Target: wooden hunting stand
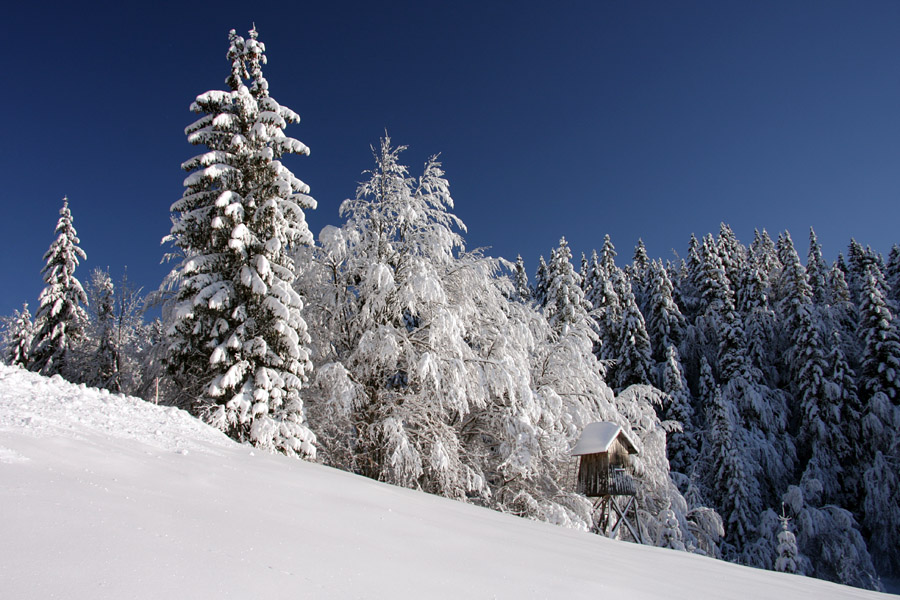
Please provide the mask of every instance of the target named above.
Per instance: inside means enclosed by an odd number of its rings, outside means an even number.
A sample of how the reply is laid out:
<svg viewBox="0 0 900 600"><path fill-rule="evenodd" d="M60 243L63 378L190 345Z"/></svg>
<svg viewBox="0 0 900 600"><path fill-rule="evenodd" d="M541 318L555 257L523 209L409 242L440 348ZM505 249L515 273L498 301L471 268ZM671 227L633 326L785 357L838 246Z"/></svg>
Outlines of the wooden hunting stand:
<svg viewBox="0 0 900 600"><path fill-rule="evenodd" d="M594 514L596 519L593 531L614 539L623 524L636 543L645 543L639 517L635 483L632 474L631 455L638 453L636 446L621 426L608 422L595 422L585 427L571 454L580 457L576 491L588 497L597 499L594 503Z"/></svg>

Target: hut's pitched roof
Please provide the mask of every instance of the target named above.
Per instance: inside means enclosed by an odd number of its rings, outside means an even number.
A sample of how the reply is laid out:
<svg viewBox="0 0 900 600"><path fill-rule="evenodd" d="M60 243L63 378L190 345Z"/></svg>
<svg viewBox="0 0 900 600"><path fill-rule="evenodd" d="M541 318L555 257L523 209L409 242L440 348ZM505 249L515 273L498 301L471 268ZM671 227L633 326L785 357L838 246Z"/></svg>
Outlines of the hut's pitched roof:
<svg viewBox="0 0 900 600"><path fill-rule="evenodd" d="M619 438L630 454L638 454L637 446L620 425L609 422L597 422L586 425L578 441L570 453L574 456L607 452L615 439Z"/></svg>

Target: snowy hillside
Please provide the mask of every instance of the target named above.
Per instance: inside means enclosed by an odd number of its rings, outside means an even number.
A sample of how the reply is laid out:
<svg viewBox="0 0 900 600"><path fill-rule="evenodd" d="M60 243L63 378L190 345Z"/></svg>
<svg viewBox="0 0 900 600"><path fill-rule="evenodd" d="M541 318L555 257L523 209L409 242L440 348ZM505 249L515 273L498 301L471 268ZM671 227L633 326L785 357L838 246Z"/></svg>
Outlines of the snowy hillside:
<svg viewBox="0 0 900 600"><path fill-rule="evenodd" d="M373 481L295 459L265 454L236 444L182 412L40 376L0 364L0 598L601 598L874 598L887 596L802 577L755 570L688 554L625 543L505 515Z"/></svg>

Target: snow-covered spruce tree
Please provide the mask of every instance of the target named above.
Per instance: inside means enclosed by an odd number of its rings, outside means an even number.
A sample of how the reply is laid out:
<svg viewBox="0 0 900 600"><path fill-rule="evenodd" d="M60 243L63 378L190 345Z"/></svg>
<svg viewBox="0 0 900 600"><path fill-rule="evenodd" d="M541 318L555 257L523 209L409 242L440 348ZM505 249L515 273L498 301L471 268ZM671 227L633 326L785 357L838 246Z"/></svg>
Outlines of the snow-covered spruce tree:
<svg viewBox="0 0 900 600"><path fill-rule="evenodd" d="M798 552L798 573L851 586L882 591L882 588L864 539L851 512L832 504L823 504L818 480L802 480L799 485L789 485L782 498L793 518Z"/></svg>
<svg viewBox="0 0 900 600"><path fill-rule="evenodd" d="M884 297L883 288L879 282L877 267L872 265L867 268L866 276L860 291L859 324L859 334L863 349L860 372L861 390L868 398L879 392L884 393L896 407L900 404L900 337L890 309Z"/></svg>
<svg viewBox="0 0 900 600"><path fill-rule="evenodd" d="M887 290L883 274L878 264L879 258L871 248L865 248L852 237L848 249L848 258L845 272L851 296L851 300L859 305L863 300L861 296L870 267L874 267L876 278L882 291Z"/></svg>
<svg viewBox="0 0 900 600"><path fill-rule="evenodd" d="M581 257L581 262L580 269L578 273L578 278L580 286L582 288L582 292L586 290L589 278L590 272L590 266L587 257L583 251Z"/></svg>
<svg viewBox="0 0 900 600"><path fill-rule="evenodd" d="M604 242L601 248L600 257L600 265L601 267L608 277L616 266L615 264L615 260L617 253L609 235L607 233L604 237Z"/></svg>
<svg viewBox="0 0 900 600"><path fill-rule="evenodd" d="M621 288L622 284L616 285L615 281L624 281L625 276L615 265L611 266L612 271L608 272L598 263L597 268L592 270L591 275L592 279L588 293L587 300L593 308L592 315L598 335L598 338L594 346L595 353L602 363L606 372L611 376L619 352L620 328L623 312L622 302L616 288Z"/></svg>
<svg viewBox="0 0 900 600"><path fill-rule="evenodd" d="M791 439L785 435L787 406L783 395L766 387L761 381L761 375L753 368L748 355L746 339L740 317L735 308L728 280L724 278L720 296L710 307L714 310L712 322L718 338L717 359L716 363L724 401L737 408L739 417L736 430L739 447L745 454L750 476L755 478L760 484L761 497L751 496L754 508L759 509L767 501L773 501L784 488L794 468L795 450Z"/></svg>
<svg viewBox="0 0 900 600"><path fill-rule="evenodd" d="M699 357L704 356L711 364L716 365L716 354L724 318L732 319L734 311L734 296L712 236L707 234L698 250L697 264L691 277L696 301L697 312L682 352L688 362L699 364Z"/></svg>
<svg viewBox="0 0 900 600"><path fill-rule="evenodd" d="M650 271L650 260L647 254L645 246L642 239L639 239L634 251L632 263L626 267L626 271L631 282L632 291L638 306L643 313L646 313L648 303L650 294L650 283L649 279Z"/></svg>
<svg viewBox="0 0 900 600"><path fill-rule="evenodd" d="M663 367L661 389L667 396L667 401L664 406L663 417L666 421L673 421L679 423L679 428L671 430L667 435L666 451L672 470L689 477L698 458L698 433L695 426L691 395L684 374L677 349L670 345L667 351L667 359Z"/></svg>
<svg viewBox="0 0 900 600"><path fill-rule="evenodd" d="M646 327L653 349L653 358L658 362L667 360L668 346L677 346L683 340L686 323L680 310L673 297L673 286L666 270L660 261L654 259L649 266L649 296L647 312Z"/></svg>
<svg viewBox="0 0 900 600"><path fill-rule="evenodd" d="M810 238L808 255L806 269L811 289L812 297L813 302L818 305L822 305L826 303L828 298L828 293L826 279L828 268L822 256L822 249L812 226L810 229Z"/></svg>
<svg viewBox="0 0 900 600"><path fill-rule="evenodd" d="M801 456L802 479L817 479L822 487L823 501L830 503L837 503L847 506L856 506L854 499L859 483L859 448L853 448L848 441L847 431L859 431L860 410L852 381L852 373L845 361L839 345L835 345L826 359L819 399L814 405L803 401L805 396L801 394L802 419L810 421L801 423L800 442L807 444L803 450L806 454Z"/></svg>
<svg viewBox="0 0 900 600"><path fill-rule="evenodd" d="M776 549L777 557L774 567L776 571L794 574L799 572L798 561L798 553L796 537L790 530L788 523L790 519L785 516L780 517L781 529L777 536L778 544Z"/></svg>
<svg viewBox="0 0 900 600"><path fill-rule="evenodd" d="M26 302L21 311L16 310L11 318L7 319L6 327L4 332L5 360L6 364L27 367L34 333L34 325Z"/></svg>
<svg viewBox="0 0 900 600"><path fill-rule="evenodd" d="M86 254L80 247L71 212L68 206L68 199L64 197L59 219L55 231L57 237L44 256L46 262L43 272L46 285L39 297L40 306L35 316L35 331L30 356L29 369L48 375L60 373L66 375L68 355L74 344L78 342L83 333L86 316L82 305L87 303L87 297L81 284L73 274L80 260L86 260Z"/></svg>
<svg viewBox="0 0 900 600"><path fill-rule="evenodd" d="M299 122L298 115L271 98L262 70L265 48L254 29L246 40L231 30L228 57L232 64L228 91L209 91L197 97L190 109L201 117L185 129L189 143L205 147L205 151L181 165L188 172L183 197L172 205L173 226L167 239L179 250L180 259L167 280L177 289L174 299L174 321L169 329L168 369L183 393L181 402L235 439L292 455L315 456L314 435L305 427L300 388L311 366L305 346L309 338L301 313L302 299L291 287L295 266L288 252L294 245L313 244L303 210L315 208L315 201L307 195L308 187L279 161L286 154L308 154L308 147L283 133L287 124Z"/></svg>
<svg viewBox="0 0 900 600"><path fill-rule="evenodd" d="M789 235L785 234L785 250L783 258L782 286L784 295L781 305L785 343L787 350L788 381L792 382L792 390L797 406L792 431L797 431L800 465L803 469L812 455L812 446L817 440L829 445L832 432L828 424L839 416L833 414L835 407L827 406L825 371L827 367L822 339L823 326L817 309L813 302L813 290L809 283L807 274L791 244Z"/></svg>
<svg viewBox="0 0 900 600"><path fill-rule="evenodd" d="M775 335L776 316L769 303L768 294L768 283L764 270L757 266L750 266L744 273L744 282L738 302L738 308L743 318L749 357L752 367L760 373L764 382L771 387L778 383L778 369L774 362L771 350Z"/></svg>
<svg viewBox="0 0 900 600"><path fill-rule="evenodd" d="M895 309L900 310L900 245L894 244L889 253L885 268L885 274L888 287L888 297L895 303Z"/></svg>
<svg viewBox="0 0 900 600"><path fill-rule="evenodd" d="M522 256L518 255L516 260L514 277L515 297L519 302L527 303L531 300L532 296L531 290L529 286L527 274Z"/></svg>
<svg viewBox="0 0 900 600"><path fill-rule="evenodd" d="M733 561L744 562L744 550L755 539L756 523L760 505L760 490L747 455L746 442L738 424L736 412L716 387L706 416L709 426L703 452L709 458L711 465L708 484L724 522L726 549L726 558Z"/></svg>
<svg viewBox="0 0 900 600"><path fill-rule="evenodd" d="M863 480L864 499L863 522L867 530L870 550L880 571L889 575L900 574L900 559L896 552L896 541L900 536L900 509L896 500L900 492L900 434L900 340L895 322L884 298L876 272L877 266L869 264L860 293L861 300L859 333L864 347L860 377L860 395L867 399L862 425L863 440L868 450L863 459L865 470Z"/></svg>
<svg viewBox="0 0 900 600"><path fill-rule="evenodd" d="M539 262L535 277L534 288L532 296L535 301L539 306L543 306L546 302L546 298L548 282L547 275L548 267L542 254L539 258Z"/></svg>
<svg viewBox="0 0 900 600"><path fill-rule="evenodd" d="M719 236L716 242L717 246L717 253L720 257L727 277L731 283L735 296L740 296L743 279L743 273L747 267L749 256L747 248L739 242L730 226L721 222Z"/></svg>
<svg viewBox="0 0 900 600"><path fill-rule="evenodd" d="M620 296L623 305L622 318L618 328L618 341L619 345L615 359L616 363L613 380L615 389L620 390L634 384L649 384L651 380L652 364L650 340L646 328L643 316L638 306L634 295L631 290L631 283L623 276L622 292Z"/></svg>
<svg viewBox="0 0 900 600"><path fill-rule="evenodd" d="M585 300L578 276L571 262L572 255L565 238L561 238L558 248L554 250L547 272L547 290L544 308L544 313L548 321L557 333L564 336L570 327L579 323L584 323L591 308L590 302Z"/></svg>
<svg viewBox="0 0 900 600"><path fill-rule="evenodd" d="M599 259L596 250L592 250L590 258L587 265L587 269L582 278L582 288L585 294L585 299L589 301L593 308L597 308L593 302L593 296L598 287L602 287L602 282L604 278L603 272L600 266Z"/></svg>
<svg viewBox="0 0 900 600"><path fill-rule="evenodd" d="M678 520L675 513L671 508L666 508L660 515L660 519L663 523L663 528L660 537L657 541L656 545L664 548L682 551L687 550L682 539L682 534Z"/></svg>
<svg viewBox="0 0 900 600"><path fill-rule="evenodd" d="M692 322L701 310L701 288L700 281L702 277L702 259L700 253L700 243L693 233L689 240L686 259L684 260L680 270L679 283L675 293L680 300L679 305L688 321Z"/></svg>
<svg viewBox="0 0 900 600"><path fill-rule="evenodd" d="M767 281L770 281L780 273L781 265L774 243L764 228L761 234L757 229L754 233L754 240L751 242L749 250L751 260L763 273Z"/></svg>
<svg viewBox="0 0 900 600"><path fill-rule="evenodd" d="M895 429L892 433L894 439L893 446L885 451L877 450L869 466L864 473L863 482L865 493L863 508L863 522L868 534L868 547L872 555L873 561L881 574L894 577L900 574L900 559L896 552L898 536L900 536L900 507L896 501L900 492L900 452L898 446L896 428L898 419L895 418ZM871 425L871 419L867 418L867 425ZM895 417L898 411L894 410Z"/></svg>
<svg viewBox="0 0 900 600"><path fill-rule="evenodd" d="M837 504L848 508L858 506L858 501L862 475L860 467L864 454L863 450L866 444L862 434L861 421L864 410L859 398L855 381L855 374L849 365L841 346L841 335L834 330L827 359L828 365L826 391L829 405L839 407L840 411L838 416L839 432L834 435L834 443L829 444L829 449L842 464ZM824 492L826 501L833 501L835 491L825 487Z"/></svg>
<svg viewBox="0 0 900 600"><path fill-rule="evenodd" d="M839 334L839 342L846 358L854 367L858 368L858 358L862 352L862 347L857 332L859 320L858 307L851 300L851 296L844 272L837 259L829 271L826 280L828 305L824 313L825 318L830 331Z"/></svg>

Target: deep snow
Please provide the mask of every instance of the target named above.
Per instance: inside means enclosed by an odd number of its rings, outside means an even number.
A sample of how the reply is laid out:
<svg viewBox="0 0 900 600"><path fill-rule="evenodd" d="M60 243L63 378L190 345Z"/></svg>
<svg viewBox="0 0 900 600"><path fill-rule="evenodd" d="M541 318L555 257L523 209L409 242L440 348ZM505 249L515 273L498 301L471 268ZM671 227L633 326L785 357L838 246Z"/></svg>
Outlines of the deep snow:
<svg viewBox="0 0 900 600"><path fill-rule="evenodd" d="M339 471L238 445L185 413L0 365L0 598L87 598L588 598L774 598L809 599L890 597L807 578L746 568L698 556L601 538L379 483Z"/></svg>

